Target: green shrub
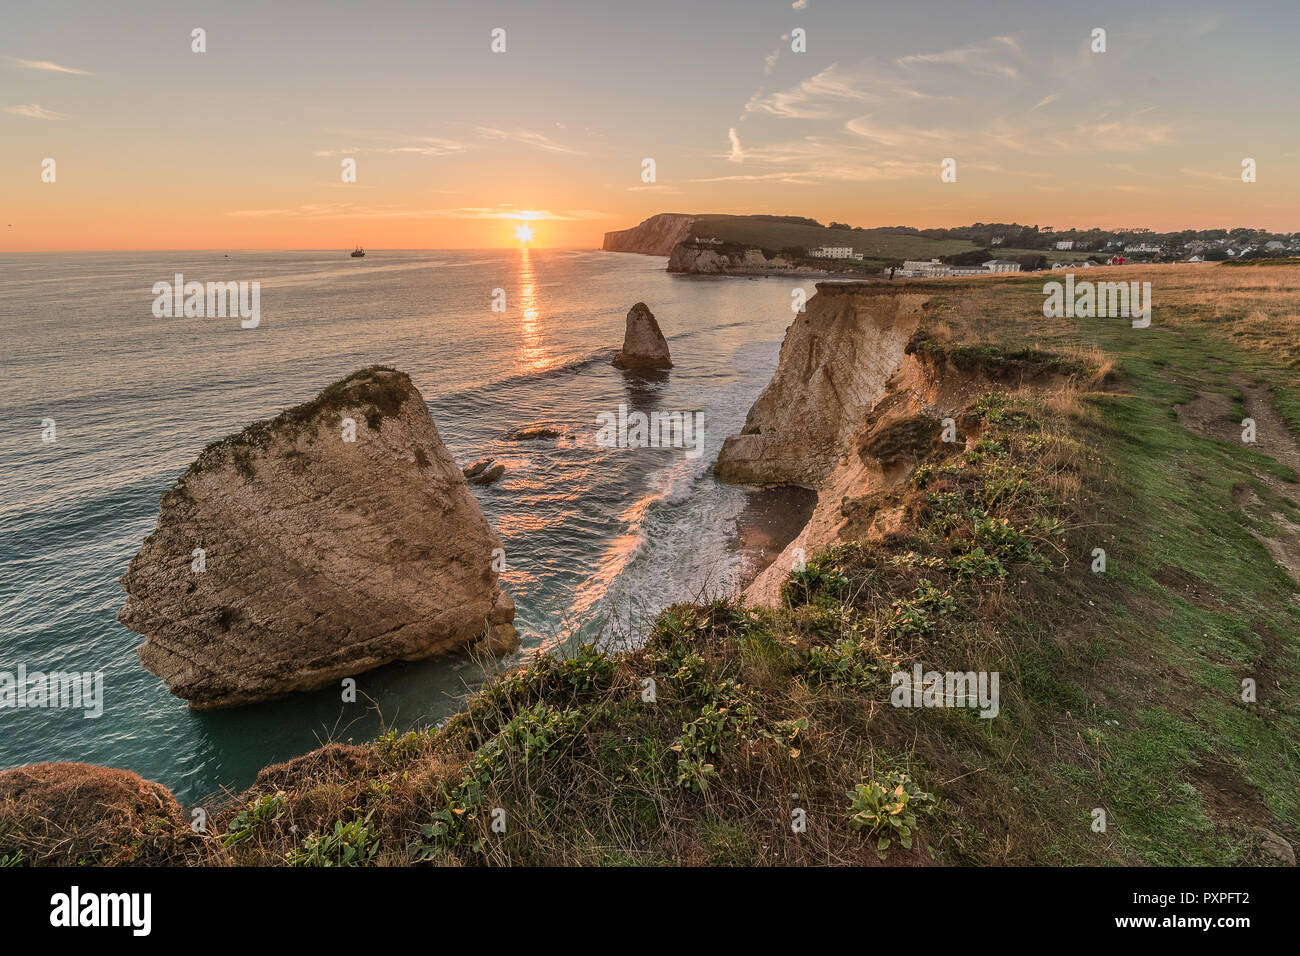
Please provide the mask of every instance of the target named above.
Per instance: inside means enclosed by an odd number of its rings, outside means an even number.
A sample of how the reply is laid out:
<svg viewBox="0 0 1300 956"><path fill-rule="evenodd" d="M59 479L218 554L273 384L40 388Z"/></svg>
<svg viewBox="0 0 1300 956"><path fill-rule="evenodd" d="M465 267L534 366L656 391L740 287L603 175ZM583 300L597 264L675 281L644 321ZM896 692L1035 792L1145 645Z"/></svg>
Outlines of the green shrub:
<svg viewBox="0 0 1300 956"><path fill-rule="evenodd" d="M250 839L256 831L266 824L277 820L283 815L285 807L285 796L281 791L274 794L266 794L251 803L229 823L227 833L223 838L224 845L228 848L234 847Z"/></svg>
<svg viewBox="0 0 1300 956"><path fill-rule="evenodd" d="M997 557L989 554L980 546L960 556L952 561L951 565L961 578L981 580L996 577L1004 577L1008 572Z"/></svg>
<svg viewBox="0 0 1300 956"><path fill-rule="evenodd" d="M891 606L891 616L883 623L892 634L900 637L928 635L934 631L939 618L952 613L956 610L956 602L950 593L941 590L926 579L921 581L908 597L894 601Z"/></svg>
<svg viewBox="0 0 1300 956"><path fill-rule="evenodd" d="M849 809L849 821L853 828L866 830L868 835L877 836L877 853L883 861L894 838L907 850L912 846L912 832L917 822L916 814L918 810L928 813L935 801L933 795L921 790L904 772L892 772L885 776L876 778L848 792L851 802Z"/></svg>
<svg viewBox="0 0 1300 956"><path fill-rule="evenodd" d="M844 639L831 646L816 646L810 652L805 671L811 683L854 688L865 686L871 679L877 668L866 648L860 642L850 639Z"/></svg>
<svg viewBox="0 0 1300 956"><path fill-rule="evenodd" d="M336 821L332 831L307 836L287 857L288 865L295 867L344 867L363 866L371 861L379 849L379 836L371 826L369 812L365 817L356 819L350 822Z"/></svg>

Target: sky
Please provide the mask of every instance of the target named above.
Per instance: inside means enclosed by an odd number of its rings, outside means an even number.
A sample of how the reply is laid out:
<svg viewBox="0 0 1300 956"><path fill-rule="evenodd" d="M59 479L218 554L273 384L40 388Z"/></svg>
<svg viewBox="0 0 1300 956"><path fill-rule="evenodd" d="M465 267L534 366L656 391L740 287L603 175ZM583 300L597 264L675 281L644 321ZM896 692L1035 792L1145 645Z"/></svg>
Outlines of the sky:
<svg viewBox="0 0 1300 956"><path fill-rule="evenodd" d="M1300 125L1296 121L1300 2L1241 0L1235 3L1012 0L859 0L419 2L63 2L7 5L0 41L0 251L175 249L475 248L518 246L517 226L528 223L536 247L597 248L606 230L626 228L657 212L789 214L865 226L949 226L996 221L1068 228L1210 228L1248 226L1286 232L1300 230ZM1241 181L1245 158L1255 160L1256 182ZM944 159L955 161L955 182L940 176ZM1105 30L1105 52L1093 52L1096 29ZM504 52L493 51L493 30L504 30ZM193 51L195 29L204 30L205 52ZM355 182L344 182L344 161L355 161Z"/></svg>

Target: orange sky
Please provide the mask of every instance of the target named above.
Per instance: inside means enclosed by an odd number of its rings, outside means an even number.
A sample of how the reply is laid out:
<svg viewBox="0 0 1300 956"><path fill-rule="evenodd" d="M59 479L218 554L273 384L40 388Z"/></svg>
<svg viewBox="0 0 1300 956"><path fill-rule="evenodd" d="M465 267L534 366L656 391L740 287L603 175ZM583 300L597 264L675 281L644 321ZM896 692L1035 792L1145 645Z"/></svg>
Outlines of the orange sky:
<svg viewBox="0 0 1300 956"><path fill-rule="evenodd" d="M295 6L192 13L158 1L119 11L84 1L77 17L36 4L14 10L0 53L0 251L113 249L366 248L470 248L517 245L515 226L528 217L539 247L599 247L603 234L662 211L794 214L861 225L949 226L997 220L1066 227L1212 228L1242 225L1289 232L1300 228L1300 134L1290 121L1296 62L1285 41L1300 23L1296 5L1281 6L1266 21L1157 0L1142 6L1103 2L1062 13L1025 0L992 11L938 1L871 13L860 4L813 0L759 8L740 18L731 5L667 0L650 17L640 7L575 3L568 18L509 1L484 12L396 2L360 17L355 10ZM957 182L941 182L938 164L947 156L957 160ZM1107 51L1094 52L1090 38L1097 24L1107 27ZM1240 181L1244 157L1257 160L1258 182ZM201 19L207 48L194 53L190 34ZM507 30L506 52L491 51L491 30ZM343 182L341 163L356 160L357 182ZM42 182L42 161L55 160L56 182ZM657 163L654 183L641 179L646 156Z"/></svg>

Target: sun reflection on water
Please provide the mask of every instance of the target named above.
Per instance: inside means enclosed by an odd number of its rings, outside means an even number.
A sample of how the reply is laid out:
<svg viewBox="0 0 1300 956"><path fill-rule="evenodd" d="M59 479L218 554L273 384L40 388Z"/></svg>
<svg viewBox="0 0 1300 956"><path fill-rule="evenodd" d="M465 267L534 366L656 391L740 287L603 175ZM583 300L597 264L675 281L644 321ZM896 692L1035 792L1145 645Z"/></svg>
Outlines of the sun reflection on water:
<svg viewBox="0 0 1300 956"><path fill-rule="evenodd" d="M516 371L520 373L544 371L549 365L543 341L544 337L541 327L536 278L530 250L526 247L520 250L520 343L515 361Z"/></svg>

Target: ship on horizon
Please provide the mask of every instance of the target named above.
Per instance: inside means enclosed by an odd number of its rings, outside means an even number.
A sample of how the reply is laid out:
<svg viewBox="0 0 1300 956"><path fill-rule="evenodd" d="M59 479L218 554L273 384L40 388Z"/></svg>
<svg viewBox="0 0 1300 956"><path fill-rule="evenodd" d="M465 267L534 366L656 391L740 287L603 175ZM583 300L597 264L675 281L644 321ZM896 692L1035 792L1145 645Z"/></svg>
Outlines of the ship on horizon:
<svg viewBox="0 0 1300 956"><path fill-rule="evenodd" d="M350 255L350 257L356 258L365 257L365 252L362 247L357 246L354 251Z"/></svg>

